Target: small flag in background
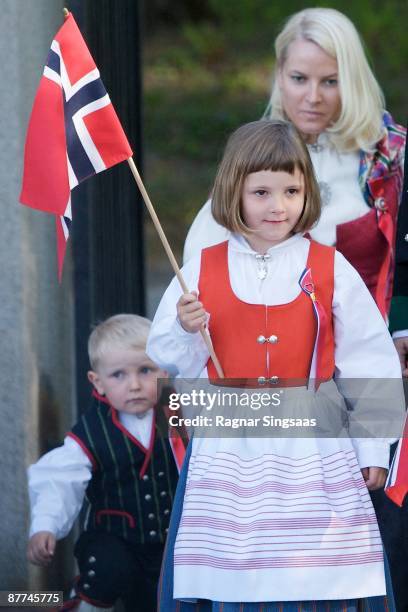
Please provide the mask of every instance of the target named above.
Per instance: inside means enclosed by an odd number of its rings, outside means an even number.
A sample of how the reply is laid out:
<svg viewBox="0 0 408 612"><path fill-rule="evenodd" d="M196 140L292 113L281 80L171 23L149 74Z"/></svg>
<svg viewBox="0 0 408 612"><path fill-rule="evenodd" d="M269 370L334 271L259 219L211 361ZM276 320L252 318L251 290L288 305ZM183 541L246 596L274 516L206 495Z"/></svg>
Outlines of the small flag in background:
<svg viewBox="0 0 408 612"><path fill-rule="evenodd" d="M406 420L403 436L399 441L390 469L385 486L385 493L393 502L402 507L406 495L408 492L408 420Z"/></svg>
<svg viewBox="0 0 408 612"><path fill-rule="evenodd" d="M28 127L25 150L23 183L20 202L36 209L56 215L57 237L58 274L61 279L64 256L72 218L71 207L71 190L83 180L131 157L132 151L91 55L71 13L69 13L52 43L34 103Z"/></svg>

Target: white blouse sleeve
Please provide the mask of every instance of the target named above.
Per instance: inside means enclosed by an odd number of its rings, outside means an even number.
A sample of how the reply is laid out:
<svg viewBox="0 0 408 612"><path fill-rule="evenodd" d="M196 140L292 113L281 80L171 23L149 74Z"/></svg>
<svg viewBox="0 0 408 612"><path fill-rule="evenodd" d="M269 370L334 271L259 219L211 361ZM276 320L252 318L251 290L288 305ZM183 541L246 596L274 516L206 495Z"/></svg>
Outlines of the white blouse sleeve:
<svg viewBox="0 0 408 612"><path fill-rule="evenodd" d="M211 211L211 200L208 200L200 210L194 220L188 232L184 247L183 260L184 264L200 253L202 249L219 243L229 239L230 233L226 228L218 224L213 217Z"/></svg>
<svg viewBox="0 0 408 612"><path fill-rule="evenodd" d="M209 355L205 342L199 332L193 334L185 331L178 321L177 316L176 304L183 293L178 280L175 276L162 297L154 318L148 340L146 351L150 358L163 369L168 371L171 376L179 375L184 378L194 378L199 377L206 365ZM198 283L201 260L201 254L191 260L181 271L185 281L190 291L198 291Z"/></svg>
<svg viewBox="0 0 408 612"><path fill-rule="evenodd" d="M28 467L28 482L31 512L30 536L40 531L48 531L52 533L59 539L65 537L69 532L81 509L88 483L92 476L92 466L90 460L81 448L69 435L64 439L64 444L41 457L38 462Z"/></svg>
<svg viewBox="0 0 408 612"><path fill-rule="evenodd" d="M333 310L335 345L335 379L338 389L345 399L348 407L353 413L354 423L376 423L376 411L381 411L381 423L393 422L391 438L397 437L396 431L403 422L404 410L404 398L399 360L393 343L385 323L372 297L358 273L339 252L335 254L335 283L333 301ZM389 468L389 446L395 439L366 436L352 439L360 468L375 466ZM351 428L350 435L354 436Z"/></svg>

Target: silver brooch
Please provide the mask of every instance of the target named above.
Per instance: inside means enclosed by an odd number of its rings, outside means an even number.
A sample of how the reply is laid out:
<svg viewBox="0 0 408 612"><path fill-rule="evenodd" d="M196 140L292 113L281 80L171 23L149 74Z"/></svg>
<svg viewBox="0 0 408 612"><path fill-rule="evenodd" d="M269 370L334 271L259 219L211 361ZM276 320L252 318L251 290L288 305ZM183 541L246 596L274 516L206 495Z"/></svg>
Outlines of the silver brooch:
<svg viewBox="0 0 408 612"><path fill-rule="evenodd" d="M266 278L268 270L267 263L270 258L269 254L262 255L258 254L255 256L257 261L258 267L257 275L259 280L263 280Z"/></svg>

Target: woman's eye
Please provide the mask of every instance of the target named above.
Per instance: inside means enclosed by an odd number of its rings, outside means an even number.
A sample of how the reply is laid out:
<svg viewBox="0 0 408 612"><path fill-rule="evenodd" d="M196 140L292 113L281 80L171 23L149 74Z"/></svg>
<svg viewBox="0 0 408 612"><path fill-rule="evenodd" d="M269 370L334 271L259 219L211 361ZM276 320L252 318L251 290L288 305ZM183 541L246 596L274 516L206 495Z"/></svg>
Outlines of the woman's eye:
<svg viewBox="0 0 408 612"><path fill-rule="evenodd" d="M290 195L294 195L298 193L298 189L294 188L291 188L287 190L287 193Z"/></svg>
<svg viewBox="0 0 408 612"><path fill-rule="evenodd" d="M327 85L331 87L337 86L338 82L338 80L336 79L327 79L326 82Z"/></svg>
<svg viewBox="0 0 408 612"><path fill-rule="evenodd" d="M301 83L305 81L305 77L300 75L293 75L292 74L291 79L297 83Z"/></svg>

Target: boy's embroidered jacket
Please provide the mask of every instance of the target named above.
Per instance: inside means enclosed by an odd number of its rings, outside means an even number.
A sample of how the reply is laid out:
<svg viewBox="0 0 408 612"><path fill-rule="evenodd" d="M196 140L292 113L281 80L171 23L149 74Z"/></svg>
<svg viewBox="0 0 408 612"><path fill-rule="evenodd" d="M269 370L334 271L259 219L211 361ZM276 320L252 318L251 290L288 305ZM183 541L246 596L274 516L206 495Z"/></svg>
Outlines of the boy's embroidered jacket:
<svg viewBox="0 0 408 612"><path fill-rule="evenodd" d="M93 404L89 410L84 413L69 435L78 443L91 460L93 468L92 478L88 486L86 493L90 506L87 518L85 529L113 533L133 543L141 543L164 542L166 535L175 491L178 478L178 471L172 448L168 438L160 432L154 415L150 447L146 448L123 427L119 420L117 412L103 397L94 394Z"/></svg>

